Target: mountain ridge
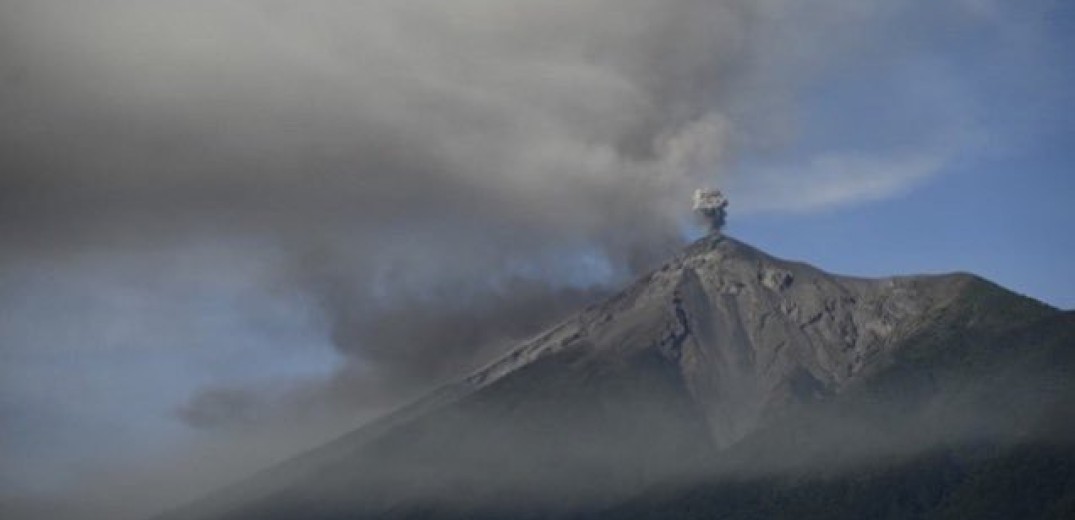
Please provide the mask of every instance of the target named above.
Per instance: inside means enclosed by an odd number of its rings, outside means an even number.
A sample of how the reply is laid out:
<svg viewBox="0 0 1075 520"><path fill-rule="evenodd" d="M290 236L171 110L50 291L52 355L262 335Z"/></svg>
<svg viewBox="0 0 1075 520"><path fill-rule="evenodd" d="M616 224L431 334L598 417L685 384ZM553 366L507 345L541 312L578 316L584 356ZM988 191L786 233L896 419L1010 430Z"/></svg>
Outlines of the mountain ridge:
<svg viewBox="0 0 1075 520"><path fill-rule="evenodd" d="M836 276L804 263L782 260L729 237L712 234L689 245L681 253L604 302L594 304L527 341L481 369L392 414L203 501L160 518L190 519L405 517L417 511L528 509L547 513L618 502L653 484L707 471L706 466L783 419L840 399L843 394L862 394L908 363L906 357L920 348L929 358L964 337L993 337L1060 312L967 273L879 278ZM930 393L928 382L916 381L905 387Z"/></svg>

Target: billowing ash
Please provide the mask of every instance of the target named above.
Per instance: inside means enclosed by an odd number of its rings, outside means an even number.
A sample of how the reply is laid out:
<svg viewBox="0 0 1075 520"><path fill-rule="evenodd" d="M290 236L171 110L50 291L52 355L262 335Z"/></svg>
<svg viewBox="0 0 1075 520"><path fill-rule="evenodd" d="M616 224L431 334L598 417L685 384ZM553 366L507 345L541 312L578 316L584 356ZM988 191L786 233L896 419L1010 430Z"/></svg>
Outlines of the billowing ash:
<svg viewBox="0 0 1075 520"><path fill-rule="evenodd" d="M726 209L729 203L727 199L720 190L714 189L698 189L694 191L693 200L693 210L706 225L711 233L719 233L723 227L726 220Z"/></svg>

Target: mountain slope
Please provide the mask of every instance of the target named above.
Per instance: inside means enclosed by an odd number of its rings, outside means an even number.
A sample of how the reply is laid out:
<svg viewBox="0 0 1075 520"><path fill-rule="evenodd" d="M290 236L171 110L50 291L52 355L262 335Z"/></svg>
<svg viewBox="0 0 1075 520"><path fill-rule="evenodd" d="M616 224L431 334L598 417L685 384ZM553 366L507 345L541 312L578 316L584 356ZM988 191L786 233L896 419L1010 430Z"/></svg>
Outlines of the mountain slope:
<svg viewBox="0 0 1075 520"><path fill-rule="evenodd" d="M736 470L758 478L815 467L818 461L840 450L839 466L853 472L879 454L909 456L961 438L981 422L1009 420L976 413L910 443L885 434L894 423L915 432L920 424L982 397L980 386L964 382L1009 372L1016 387L1049 355L1070 356L1070 340L1052 341L1053 348L1020 349L1019 344L1065 336L1066 326L1033 326L1061 315L1058 311L966 274L866 279L831 275L808 265L774 258L731 238L715 236L701 240L609 301L591 307L524 344L490 366L404 410L206 500L165 516L174 519L334 518L546 517L585 511L616 516L641 511L653 484L677 487L717 481ZM859 432L867 442L847 442L847 432ZM1019 391L1013 406L1038 394ZM1026 358L1022 372L1001 370Z"/></svg>
<svg viewBox="0 0 1075 520"><path fill-rule="evenodd" d="M756 518L888 518L895 519L1020 518L1075 519L1075 374L1075 312L1064 312L1028 323L992 337L973 330L990 322L969 323L956 338L946 338L947 348L933 348L935 326L927 338L916 337L901 349L901 358L860 388L834 400L776 420L733 449L718 471L684 482L655 487L623 503L584 515L591 520L712 518L715 511L725 520Z"/></svg>

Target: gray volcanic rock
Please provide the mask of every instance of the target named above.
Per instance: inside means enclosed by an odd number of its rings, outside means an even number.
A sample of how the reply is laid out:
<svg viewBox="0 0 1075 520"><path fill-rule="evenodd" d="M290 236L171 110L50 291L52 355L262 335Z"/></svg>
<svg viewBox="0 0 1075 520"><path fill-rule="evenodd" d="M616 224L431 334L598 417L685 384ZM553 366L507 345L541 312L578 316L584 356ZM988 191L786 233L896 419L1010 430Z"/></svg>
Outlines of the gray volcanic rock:
<svg viewBox="0 0 1075 520"><path fill-rule="evenodd" d="M170 519L362 518L371 517L476 517L477 513L518 518L522 509L538 516L617 502L655 483L709 471L713 462L785 426L797 412L853 395L906 365L902 357L916 348L926 348L928 358L946 347L922 340L990 334L1055 315L1058 311L967 274L869 279L836 276L802 263L780 260L726 236L708 236L609 300L588 308L530 340L483 369L409 407L210 498L165 516Z"/></svg>
<svg viewBox="0 0 1075 520"><path fill-rule="evenodd" d="M718 447L728 446L752 431L767 416L792 403L812 400L838 393L883 360L898 341L930 323L929 317L959 297L968 285L985 282L966 274L866 279L832 275L805 264L779 260L727 236L709 236L697 242L680 255L611 300L586 310L466 380L480 386L510 373L533 360L557 352L584 349L592 357L614 361L652 348L676 365L692 400L697 404ZM1052 310L1040 305L1042 316Z"/></svg>

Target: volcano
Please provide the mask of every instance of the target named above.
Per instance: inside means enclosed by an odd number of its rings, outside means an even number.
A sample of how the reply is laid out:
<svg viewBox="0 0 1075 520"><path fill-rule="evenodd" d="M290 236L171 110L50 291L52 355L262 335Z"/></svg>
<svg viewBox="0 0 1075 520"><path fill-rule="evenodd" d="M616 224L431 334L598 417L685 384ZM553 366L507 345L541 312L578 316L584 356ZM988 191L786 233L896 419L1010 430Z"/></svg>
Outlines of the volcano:
<svg viewBox="0 0 1075 520"><path fill-rule="evenodd" d="M869 279L834 275L806 264L778 259L728 236L712 235L698 241L609 300L593 305L520 345L495 362L375 422L204 499L161 516L159 520L535 518L1075 518L1075 315L1010 292L979 277L964 273Z"/></svg>

